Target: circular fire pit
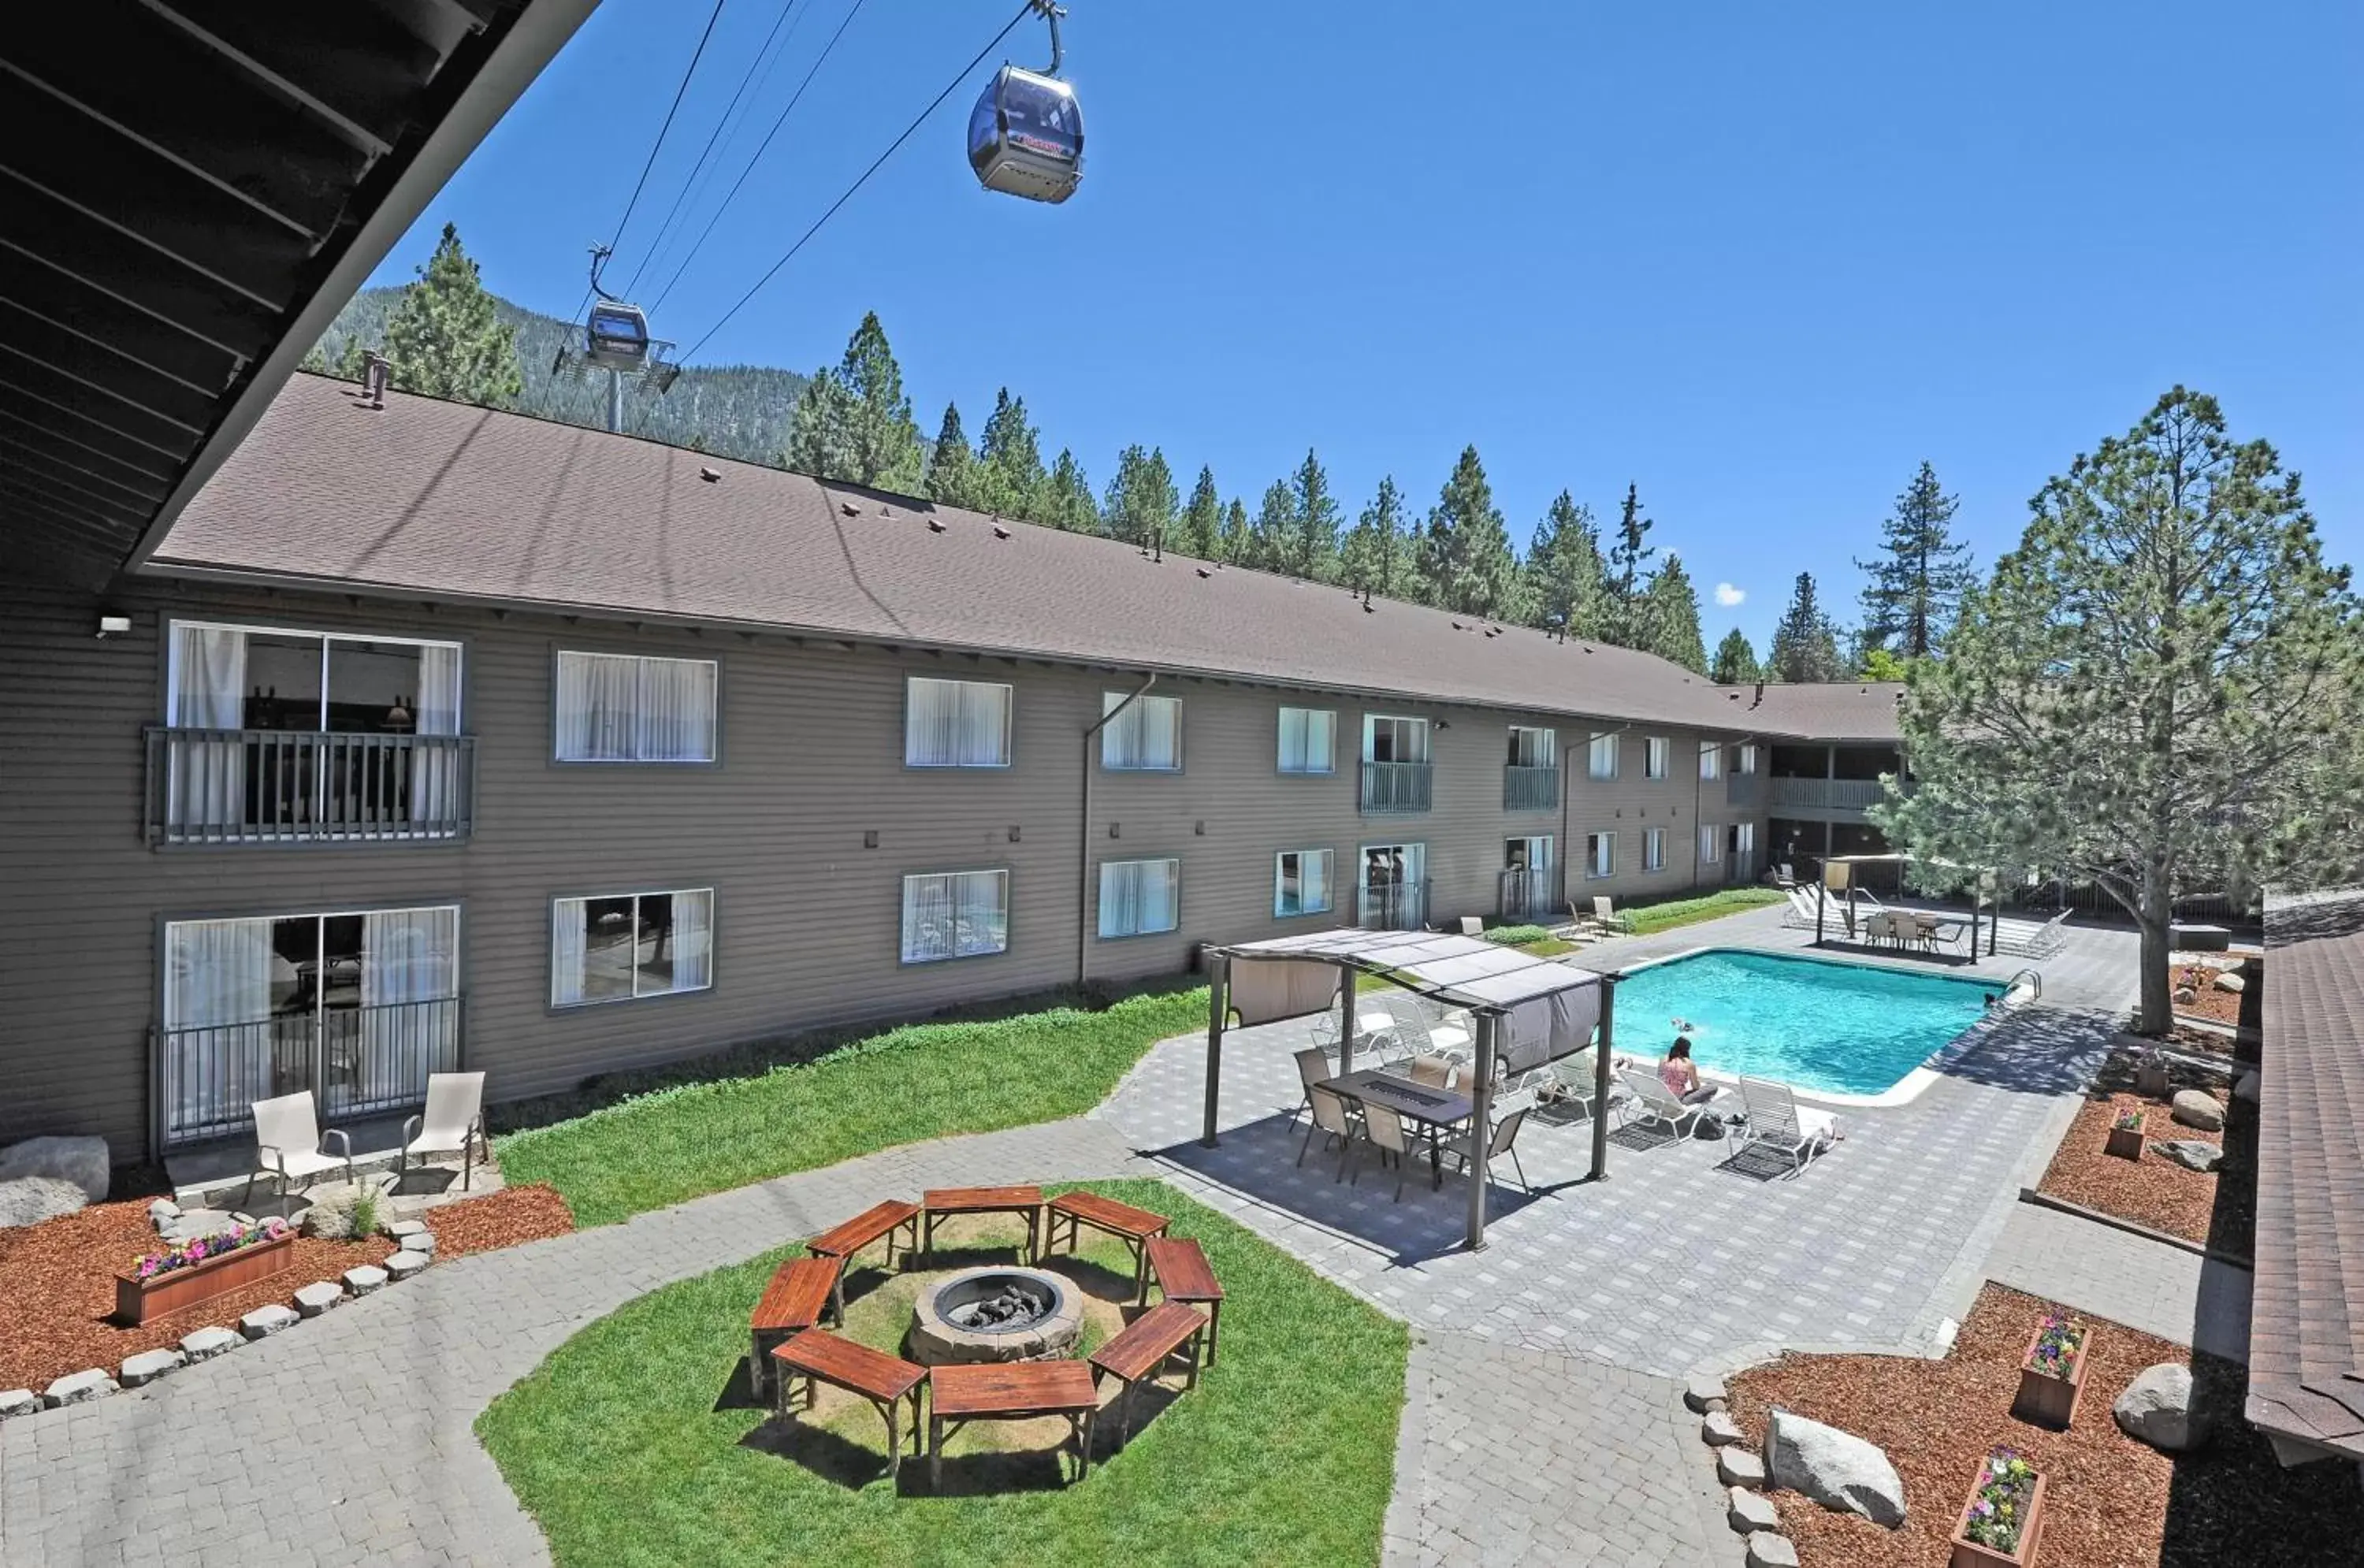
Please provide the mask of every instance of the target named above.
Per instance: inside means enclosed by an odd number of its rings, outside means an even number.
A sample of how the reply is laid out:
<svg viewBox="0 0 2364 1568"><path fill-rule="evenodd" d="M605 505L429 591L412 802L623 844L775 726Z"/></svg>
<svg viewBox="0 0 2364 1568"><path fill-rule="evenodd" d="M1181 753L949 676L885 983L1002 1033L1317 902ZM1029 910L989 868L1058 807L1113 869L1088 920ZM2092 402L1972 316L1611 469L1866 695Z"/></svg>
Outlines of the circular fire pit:
<svg viewBox="0 0 2364 1568"><path fill-rule="evenodd" d="M1081 1329L1082 1302L1060 1277L1039 1270L993 1265L953 1273L922 1293L916 1303L909 1339L911 1358L924 1364L1031 1360L1065 1353L1076 1343Z"/></svg>

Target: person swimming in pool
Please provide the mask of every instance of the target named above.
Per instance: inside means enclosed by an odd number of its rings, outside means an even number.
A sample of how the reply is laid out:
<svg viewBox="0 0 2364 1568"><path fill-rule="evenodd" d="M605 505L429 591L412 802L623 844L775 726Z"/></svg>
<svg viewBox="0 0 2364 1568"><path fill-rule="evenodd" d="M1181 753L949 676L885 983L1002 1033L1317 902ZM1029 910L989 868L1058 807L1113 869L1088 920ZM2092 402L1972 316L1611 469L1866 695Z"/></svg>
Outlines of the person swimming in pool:
<svg viewBox="0 0 2364 1568"><path fill-rule="evenodd" d="M1701 1105L1714 1099L1720 1091L1719 1086L1702 1084L1691 1055L1692 1043L1688 1036L1678 1036L1656 1072L1670 1093L1688 1105Z"/></svg>

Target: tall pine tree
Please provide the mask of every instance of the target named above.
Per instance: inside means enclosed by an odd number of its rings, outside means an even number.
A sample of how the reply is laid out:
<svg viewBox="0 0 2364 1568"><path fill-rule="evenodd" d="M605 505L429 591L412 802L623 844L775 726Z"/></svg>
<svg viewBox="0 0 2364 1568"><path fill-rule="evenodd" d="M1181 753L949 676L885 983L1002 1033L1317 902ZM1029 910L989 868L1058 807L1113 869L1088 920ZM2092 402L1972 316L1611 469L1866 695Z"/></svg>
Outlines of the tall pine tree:
<svg viewBox="0 0 2364 1568"><path fill-rule="evenodd" d="M1608 609L1603 565L1592 515L1565 490L1556 495L1534 532L1525 565L1534 624L1567 639L1600 639L1605 633Z"/></svg>
<svg viewBox="0 0 2364 1568"><path fill-rule="evenodd" d="M1761 678L1761 672L1752 646L1745 633L1735 626L1720 642L1711 662L1709 674L1711 680L1720 685L1750 685Z"/></svg>
<svg viewBox="0 0 2364 1568"><path fill-rule="evenodd" d="M1308 581L1323 582L1334 577L1338 547L1339 509L1323 468L1310 448L1291 479L1292 508L1286 568L1290 574Z"/></svg>
<svg viewBox="0 0 2364 1568"><path fill-rule="evenodd" d="M418 270L418 280L407 286L385 328L385 350L394 385L422 395L486 406L513 407L524 385L518 357L516 328L500 324L492 295L483 287L477 264L465 254L454 225L447 224L429 262ZM348 349L348 373L358 374L359 353Z"/></svg>
<svg viewBox="0 0 2364 1568"><path fill-rule="evenodd" d="M1245 563L1265 571L1288 572L1295 521L1295 495L1288 482L1278 479L1268 485L1263 496L1249 536L1248 554Z"/></svg>
<svg viewBox="0 0 2364 1568"><path fill-rule="evenodd" d="M1224 508L1221 529L1221 559L1227 562L1248 563L1252 557L1253 540L1250 522L1245 507L1240 499L1232 497Z"/></svg>
<svg viewBox="0 0 2364 1568"><path fill-rule="evenodd" d="M1179 548L1186 553L1209 562L1223 560L1222 506L1210 466L1203 466L1182 516L1178 539Z"/></svg>
<svg viewBox="0 0 2364 1568"><path fill-rule="evenodd" d="M1098 528L1098 512L1087 477L1070 450L1062 449L1053 466L1035 520L1066 531L1092 533Z"/></svg>
<svg viewBox="0 0 2364 1568"><path fill-rule="evenodd" d="M913 417L899 369L875 312L867 313L853 335L840 366L817 372L794 409L784 460L789 469L874 488L911 492L921 487L928 449Z"/></svg>
<svg viewBox="0 0 2364 1568"><path fill-rule="evenodd" d="M973 506L978 488L976 465L968 446L956 404L948 403L928 465L927 494L931 499L949 506Z"/></svg>
<svg viewBox="0 0 2364 1568"><path fill-rule="evenodd" d="M1788 684L1828 683L1844 679L1847 671L1840 653L1835 628L1821 608L1812 574L1801 572L1796 580L1790 603L1775 629L1764 673L1767 679Z"/></svg>
<svg viewBox="0 0 2364 1568"><path fill-rule="evenodd" d="M1006 386L998 390L995 408L984 428L977 450L978 483L976 504L979 508L1007 516L1034 517L1043 507L1048 479L1041 455L1038 431L1029 421L1023 398L1014 398Z"/></svg>
<svg viewBox="0 0 2364 1568"><path fill-rule="evenodd" d="M1647 638L1644 596L1648 585L1647 565L1657 551L1645 541L1653 524L1638 508L1638 485L1629 484L1617 532L1607 555L1607 574L1610 602L1604 639L1625 647L1641 647Z"/></svg>
<svg viewBox="0 0 2364 1568"><path fill-rule="evenodd" d="M1958 613L1963 593L1975 580L1967 545L1953 539L1950 528L1958 500L1943 493L1933 466L1925 460L1882 526L1880 554L1872 561L1855 563L1869 576L1862 595L1862 653L1884 649L1908 660L1932 654Z"/></svg>
<svg viewBox="0 0 2364 1568"><path fill-rule="evenodd" d="M1171 539L1179 497L1163 449L1144 450L1137 444L1127 447L1120 455L1117 475L1108 486L1103 509L1103 527L1111 536L1143 547L1161 546Z"/></svg>
<svg viewBox="0 0 2364 1568"><path fill-rule="evenodd" d="M1342 543L1339 580L1364 595L1417 600L1418 585L1414 564L1416 543L1401 494L1389 475L1382 478L1373 498Z"/></svg>
<svg viewBox="0 0 2364 1568"><path fill-rule="evenodd" d="M1431 602L1445 608L1475 616L1513 615L1518 565L1475 445L1466 447L1430 515L1421 544L1420 565Z"/></svg>
<svg viewBox="0 0 2364 1568"><path fill-rule="evenodd" d="M1643 599L1644 639L1643 648L1694 672L1705 674L1708 663L1701 626L1698 595L1678 555L1669 554L1663 567L1653 577Z"/></svg>

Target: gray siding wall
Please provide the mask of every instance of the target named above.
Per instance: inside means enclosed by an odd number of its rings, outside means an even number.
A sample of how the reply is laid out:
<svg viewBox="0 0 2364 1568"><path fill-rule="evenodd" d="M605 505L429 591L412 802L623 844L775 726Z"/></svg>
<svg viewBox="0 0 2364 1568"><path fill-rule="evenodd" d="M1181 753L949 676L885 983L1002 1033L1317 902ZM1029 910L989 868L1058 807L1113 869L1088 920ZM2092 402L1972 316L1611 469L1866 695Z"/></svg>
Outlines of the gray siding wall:
<svg viewBox="0 0 2364 1568"><path fill-rule="evenodd" d="M1183 770L1168 775L1100 772L1093 743L1093 820L1081 823L1083 729L1140 675L1048 665L515 614L159 582L96 599L7 589L0 612L0 877L14 895L0 959L0 1140L40 1131L99 1131L128 1154L147 1140L148 1032L159 1015L157 952L162 920L451 902L461 905L466 1058L502 1099L566 1087L588 1074L828 1022L912 1014L1076 979L1081 872L1089 869L1080 929L1096 933L1099 862L1176 856L1183 862L1177 931L1081 944L1091 978L1119 981L1182 970L1194 946L1352 922L1358 848L1368 843L1425 842L1432 921L1493 911L1506 837L1549 832L1573 894L1653 897L1724 880L1694 862L1698 820L1737 820L1719 784L1699 784L1694 732L1627 728L1616 782L1585 779L1582 721L1471 708L1396 704L1168 678L1157 691L1183 698ZM162 718L164 628L174 616L325 630L455 638L466 646L463 729L477 738L475 834L464 846L151 848L141 836L141 728ZM555 764L552 762L552 658L559 647L713 657L720 665L719 765ZM715 984L709 991L561 1010L548 1006L552 898L708 885L715 890ZM902 766L903 683L908 674L1006 681L1016 688L1013 765L1004 770L912 770ZM899 962L900 877L908 873L1007 866L1011 901L1008 952L918 966ZM1437 719L1433 811L1368 818L1356 812L1361 717L1368 710ZM1506 814L1501 806L1507 728L1518 722L1551 726L1573 758L1566 812ZM1277 769L1277 710L1286 703L1337 712L1336 772L1326 777L1283 776ZM1272 916L1275 854L1316 847L1333 851L1334 913L1281 921ZM1583 835L1620 833L1617 875L1582 880ZM1668 779L1644 777L1644 735L1674 740ZM1666 870L1642 873L1639 830L1668 828ZM101 608L133 617L130 637L94 640Z"/></svg>

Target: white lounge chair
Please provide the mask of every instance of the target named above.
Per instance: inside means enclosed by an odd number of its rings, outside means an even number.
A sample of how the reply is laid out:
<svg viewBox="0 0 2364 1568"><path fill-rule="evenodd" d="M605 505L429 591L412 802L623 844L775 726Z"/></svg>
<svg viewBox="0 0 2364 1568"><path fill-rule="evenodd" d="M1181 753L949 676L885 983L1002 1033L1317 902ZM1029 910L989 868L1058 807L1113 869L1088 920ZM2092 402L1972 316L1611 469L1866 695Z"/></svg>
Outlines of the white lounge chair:
<svg viewBox="0 0 2364 1568"><path fill-rule="evenodd" d="M2072 911L2065 907L2047 920L2040 923L2025 919L2003 918L1996 923L1993 940L1998 951L2017 956L2047 957L2067 943L2064 927Z"/></svg>
<svg viewBox="0 0 2364 1568"><path fill-rule="evenodd" d="M1789 1176L1793 1177L1840 1137L1838 1120L1833 1113L1799 1105L1788 1084L1744 1076L1739 1083L1747 1118L1742 1151L1760 1145L1788 1155L1792 1163Z"/></svg>
<svg viewBox="0 0 2364 1568"><path fill-rule="evenodd" d="M258 1168L251 1173L241 1201L242 1208L251 1198L253 1183L259 1175L276 1174L283 1208L290 1193L290 1180L300 1180L307 1190L320 1173L343 1166L348 1183L357 1182L348 1136L343 1130L331 1129L324 1136L318 1127L313 1096L309 1090L251 1103L258 1149ZM320 1146L329 1139L339 1144L339 1153L324 1153Z"/></svg>
<svg viewBox="0 0 2364 1568"><path fill-rule="evenodd" d="M1596 1087L1594 1047L1589 1047L1553 1062L1547 1067L1540 1098L1555 1104L1578 1106L1589 1117L1593 1116ZM1614 1109L1631 1098L1631 1093L1612 1077L1609 1094L1609 1108Z"/></svg>
<svg viewBox="0 0 2364 1568"><path fill-rule="evenodd" d="M1790 906L1783 918L1783 926L1810 930L1815 929L1817 922L1816 904L1817 891L1812 886L1792 886L1785 890ZM1834 926L1840 923L1835 906L1825 914L1825 923Z"/></svg>
<svg viewBox="0 0 2364 1568"><path fill-rule="evenodd" d="M481 1143L488 1163L490 1153L483 1113L484 1073L429 1073L425 1113L406 1118L396 1185L407 1174L408 1162L415 1154L424 1162L428 1155L461 1152L463 1156L463 1190L471 1190L475 1151Z"/></svg>
<svg viewBox="0 0 2364 1568"><path fill-rule="evenodd" d="M1632 1119L1666 1125L1678 1137L1692 1135L1702 1118L1716 1114L1710 1101L1689 1102L1677 1096L1655 1073L1638 1068L1625 1068L1617 1074L1634 1099Z"/></svg>

